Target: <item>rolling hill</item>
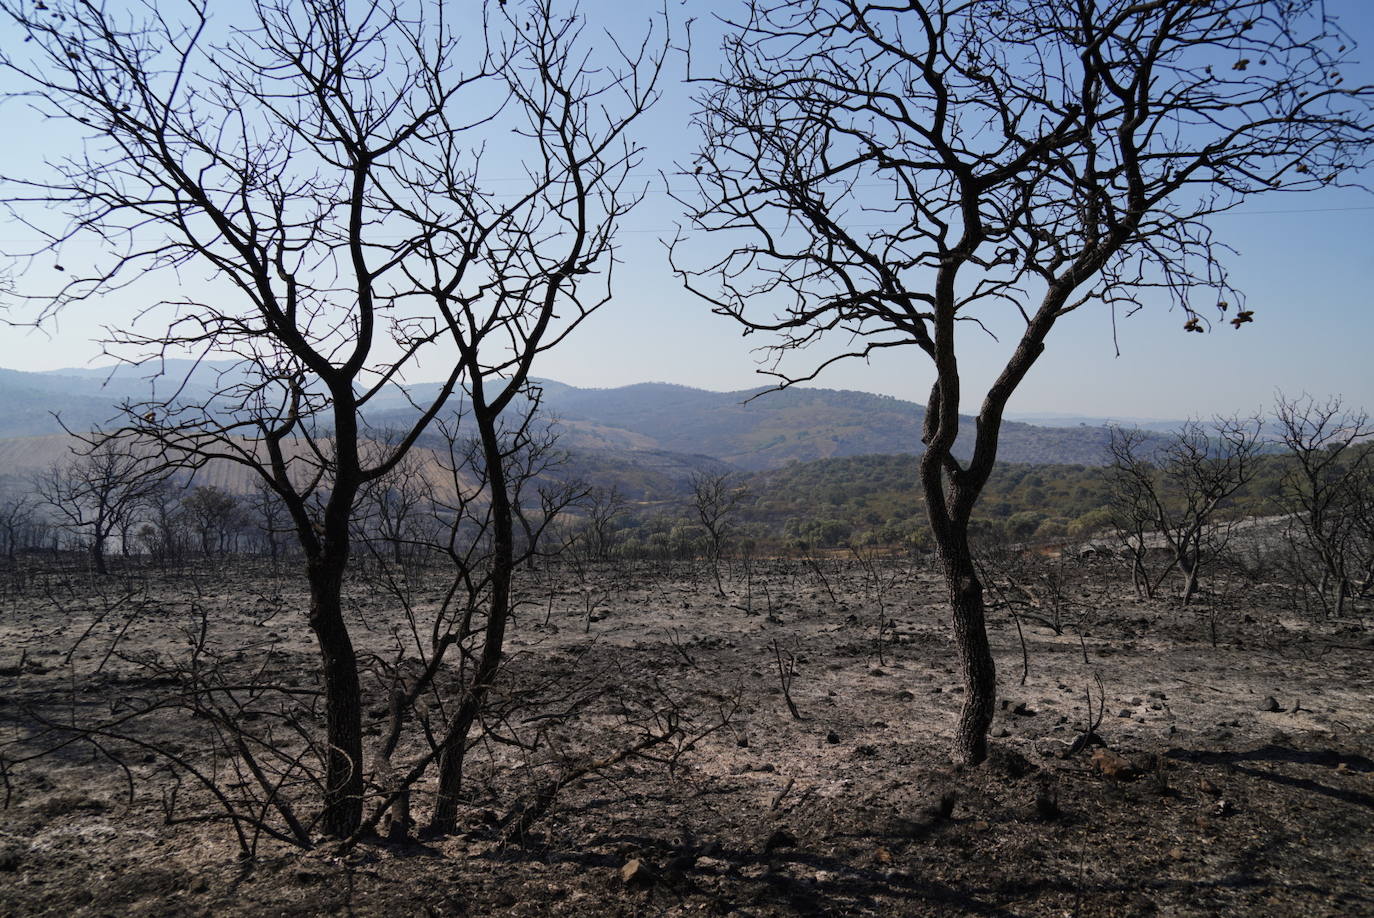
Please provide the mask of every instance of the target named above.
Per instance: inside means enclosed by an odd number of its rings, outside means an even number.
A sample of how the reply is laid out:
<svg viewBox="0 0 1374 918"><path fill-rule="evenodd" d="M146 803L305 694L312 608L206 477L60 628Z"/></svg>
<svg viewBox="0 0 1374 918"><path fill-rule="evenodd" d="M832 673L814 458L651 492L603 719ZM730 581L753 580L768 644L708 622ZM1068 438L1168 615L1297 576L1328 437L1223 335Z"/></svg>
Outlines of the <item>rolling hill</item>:
<svg viewBox="0 0 1374 918"><path fill-rule="evenodd" d="M854 391L809 388L718 392L662 383L644 383L613 389L581 388L543 380L545 412L558 420L562 447L574 454L577 467L589 480L609 479L636 493L649 494L675 489L694 471L725 468L754 472L784 468L794 463L868 455L919 454L923 406L887 396ZM0 369L0 439L61 434L55 414L72 430L86 430L110 420L120 399L142 397L149 391L148 370L127 368L70 369L39 374ZM999 459L1004 462L1100 465L1106 461L1106 426L1047 427L1009 421L1003 427ZM166 380L185 380L184 397L194 401L237 372L231 363L168 362ZM375 429L402 425L416 413L402 389L382 391L370 406L367 420ZM965 417L957 451L968 454L975 423ZM410 388L410 397L422 401L435 387L422 384Z"/></svg>

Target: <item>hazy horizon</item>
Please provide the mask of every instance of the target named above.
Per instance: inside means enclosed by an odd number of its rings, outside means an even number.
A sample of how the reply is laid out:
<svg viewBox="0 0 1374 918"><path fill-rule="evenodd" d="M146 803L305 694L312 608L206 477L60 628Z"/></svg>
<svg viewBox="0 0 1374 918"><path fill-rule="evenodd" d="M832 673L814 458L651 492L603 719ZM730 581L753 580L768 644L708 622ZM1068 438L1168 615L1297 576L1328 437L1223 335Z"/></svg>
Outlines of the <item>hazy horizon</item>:
<svg viewBox="0 0 1374 918"><path fill-rule="evenodd" d="M1176 424L1190 419L1199 419L1199 415L1129 415L1116 412L1109 413L1045 410L1012 410L1004 413L1005 419L1031 424L1038 420L1049 422L1114 422L1159 425ZM765 384L733 388L721 388L655 379L645 379L614 385L581 385L538 373L532 381L568 386L584 391L611 391L639 386L672 386L719 394L745 393L771 388ZM57 375L79 374L88 377L118 369L120 364L109 363L84 366L66 366L43 370L24 370L14 367L0 366L0 371ZM910 399L857 386L842 386L826 384L822 379L799 384L791 388L824 391L854 392L894 398L919 405L923 403L921 399ZM414 386L437 385L443 381L436 379L424 379L409 384ZM1271 403L1259 406L1258 413L1266 417L1272 416ZM960 414L971 416L977 413L977 405L969 405ZM1253 414L1255 411L1232 411L1219 414ZM224 365L234 362L226 359L206 362ZM166 374L168 378L178 378L181 369ZM1046 423L1039 426L1057 426L1053 423Z"/></svg>
<svg viewBox="0 0 1374 918"><path fill-rule="evenodd" d="M1088 307L1062 319L1047 341L1047 351L1010 401L1010 413L1163 418L1254 412L1272 404L1276 393L1341 396L1348 405L1374 410L1374 374L1367 369L1367 342L1374 339L1369 279L1374 273L1374 199L1357 191L1330 189L1298 196L1265 195L1211 221L1219 241L1239 250L1227 261L1256 321L1237 330L1219 320L1207 335L1186 334L1183 315L1156 301L1131 318L1113 317L1107 309ZM646 201L625 220L619 232L614 297L559 347L540 357L534 373L584 388L611 388L652 380L720 391L751 389L767 383L750 348L762 343L762 334L744 339L734 321L717 316L685 291L669 271L661 240L674 234L680 210L670 196L675 161L689 158L696 142L687 124L692 107L680 56L670 61L662 100L636 128L649 150L636 175L646 188ZM94 340L102 324L126 325L143 304L133 291L120 291L96 301L72 304L44 330L7 329L0 337L0 366L36 372L87 365L100 354ZM933 375L927 358L915 350L897 349L830 367L812 385L877 393L924 403ZM66 153L75 135L44 121L13 100L6 110L13 134L38 139L0 151L0 175L25 175L41 160ZM998 343L970 328L961 344L965 394L961 412L972 413L1005 357L1009 338ZM1374 6L1359 0L1334 0L1328 6L1359 46L1365 62L1347 75L1347 81L1374 85ZM631 29L637 15L605 0L583 4L593 28L609 22ZM698 34L693 67L714 67L713 42ZM694 4L698 31L713 10L733 8L726 0ZM987 317L993 332L1010 329L1009 313ZM191 270L178 279L187 289L201 293L200 278ZM415 379L440 376L438 361L409 374ZM4 238L14 246L25 241L13 222ZM843 342L837 340L809 354L819 361ZM79 265L83 253L75 245L62 261ZM35 263L34 277L54 267ZM8 78L0 80L0 91L15 88Z"/></svg>

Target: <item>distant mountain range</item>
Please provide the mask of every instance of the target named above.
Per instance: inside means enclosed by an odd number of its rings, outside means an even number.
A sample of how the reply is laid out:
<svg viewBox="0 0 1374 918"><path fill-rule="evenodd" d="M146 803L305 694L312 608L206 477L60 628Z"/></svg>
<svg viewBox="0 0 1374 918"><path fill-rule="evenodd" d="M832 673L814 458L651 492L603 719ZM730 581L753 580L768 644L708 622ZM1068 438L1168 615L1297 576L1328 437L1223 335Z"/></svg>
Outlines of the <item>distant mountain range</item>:
<svg viewBox="0 0 1374 918"><path fill-rule="evenodd" d="M776 469L792 463L873 454L920 454L924 406L890 397L854 391L796 387L782 391L750 390L722 393L660 383L646 383L614 389L580 389L549 382L545 387L547 408L570 426L591 423L648 436L660 449L709 455L746 471ZM1003 425L999 457L1006 462L1047 462L1096 465L1106 463L1107 428L1049 428L1008 421ZM975 429L972 417L964 417L957 452L966 455L971 449Z"/></svg>
<svg viewBox="0 0 1374 918"><path fill-rule="evenodd" d="M717 392L661 383L646 383L611 389L586 389L543 380L545 412L558 420L563 444L591 474L601 469L618 479L638 480L631 490L655 490L696 470L733 468L745 472L779 469L792 463L875 454L919 454L924 406L894 398L862 392L811 388ZM189 400L198 398L237 373L233 364L168 362L161 380L152 380L148 368L75 369L36 373L0 369L0 438L29 437L61 433L55 413L70 430L85 431L110 421L120 400L145 398L153 387L179 386ZM1043 426L1008 420L1003 426L999 460L1016 463L1105 464L1109 431L1102 425ZM415 413L403 391L396 389L381 393L371 406L368 421L376 427L402 424ZM967 455L974 434L974 420L965 417L957 451ZM410 387L410 397L420 401L436 387L426 384Z"/></svg>
<svg viewBox="0 0 1374 918"><path fill-rule="evenodd" d="M1051 427L1072 427L1079 426L1098 427L1119 426L1163 433L1168 433L1178 430L1185 422L1180 419L1167 419L1115 416L1098 416L1051 412L1026 413L1018 412L1007 412L1006 418L1034 426Z"/></svg>

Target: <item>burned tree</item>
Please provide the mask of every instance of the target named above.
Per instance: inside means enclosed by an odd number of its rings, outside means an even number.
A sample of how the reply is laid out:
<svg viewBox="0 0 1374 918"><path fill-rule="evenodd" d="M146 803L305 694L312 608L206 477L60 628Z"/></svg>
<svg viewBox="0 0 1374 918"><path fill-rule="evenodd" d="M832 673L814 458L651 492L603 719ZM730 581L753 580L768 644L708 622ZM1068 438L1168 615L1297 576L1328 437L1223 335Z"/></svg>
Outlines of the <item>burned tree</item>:
<svg viewBox="0 0 1374 918"><path fill-rule="evenodd" d="M1299 576L1313 587L1323 607L1340 617L1352 593L1367 588L1374 569L1374 544L1370 538L1370 508L1374 501L1374 451L1366 441L1374 434L1374 426L1364 412L1346 409L1338 397L1320 403L1310 397L1290 398L1279 396L1276 410L1280 440L1288 450L1288 464L1283 477L1280 501L1294 525L1289 537L1299 555ZM1315 578L1303 558L1314 560Z"/></svg>
<svg viewBox="0 0 1374 918"><path fill-rule="evenodd" d="M1217 419L1209 427L1189 421L1157 448L1153 457L1142 454L1147 441L1138 432L1113 428L1110 441L1113 510L1120 538L1132 555L1136 586L1149 596L1174 568L1183 576L1183 600L1186 605L1198 591L1201 566L1221 553L1230 530L1222 518L1225 502L1251 479L1261 443L1259 420ZM1169 551L1170 564L1152 581L1144 563L1153 538Z"/></svg>
<svg viewBox="0 0 1374 918"><path fill-rule="evenodd" d="M9 207L48 242L28 262L48 267L68 241L101 243L108 256L90 272L59 272L58 289L30 294L48 314L130 284L156 305L111 332L110 353L137 362L201 355L235 362L197 370L150 399L126 405L121 433L153 443L167 462L195 468L217 459L247 466L282 501L300 546L311 596L305 619L316 638L326 697L323 831L346 836L360 825L364 794L359 669L340 592L350 558L353 517L364 488L393 469L460 390L492 469L499 469L500 417L524 386L536 355L557 345L608 297L613 228L639 195L627 184L639 154L626 129L652 100L660 61L646 44L605 43L593 62L578 18L547 0L490 5L460 14L429 0L372 0L347 6L325 0L258 0L223 23L211 22L209 3L147 4L146 17L85 2L0 3L26 42L8 43L0 63L26 85L26 96L44 115L86 130L83 152L30 177ZM493 616L509 603L510 501L498 470L488 484L495 515ZM369 413L382 395L399 391L411 400L400 437L385 451L368 447ZM423 360L444 378L426 389L400 388ZM166 294L167 279L185 269L211 280Z"/></svg>
<svg viewBox="0 0 1374 918"><path fill-rule="evenodd" d="M541 395L537 387L526 384L518 411L465 439L449 426L440 427L444 445L437 462L448 479L447 498L436 496L435 503L446 525L435 547L451 563L454 577L431 627L430 659L439 660L451 644L457 647L463 683L443 730L438 752L437 797L429 828L442 832L453 831L470 735L482 714L504 658L504 637L515 606L512 579L518 566L539 554L543 536L564 510L587 494L581 485L561 483L547 475L563 461L554 430L537 416ZM526 537L517 549L514 529L518 518Z"/></svg>
<svg viewBox="0 0 1374 918"><path fill-rule="evenodd" d="M718 595L725 596L721 575L721 565L727 541L733 527L733 517L740 503L747 495L745 488L732 482L730 474L693 473L690 479L692 494L692 510L707 534L707 552L712 568Z"/></svg>
<svg viewBox="0 0 1374 918"><path fill-rule="evenodd" d="M34 500L28 495L0 497L0 554L10 561L14 561L17 553L31 543L36 509Z"/></svg>
<svg viewBox="0 0 1374 918"><path fill-rule="evenodd" d="M223 489L212 485L198 485L183 497L181 503L186 522L195 538L202 557L208 559L224 554L229 548L234 537L248 525L248 519L239 499Z"/></svg>
<svg viewBox="0 0 1374 918"><path fill-rule="evenodd" d="M261 546L265 549L270 559L274 562L280 559L286 548L285 541L292 529L292 522L278 494L267 482L259 479L248 499L254 527L258 534Z"/></svg>
<svg viewBox="0 0 1374 918"><path fill-rule="evenodd" d="M145 500L167 477L165 469L148 455L132 448L128 441L108 439L88 450L83 448L72 460L40 474L35 481L35 489L61 528L78 535L86 544L96 574L108 574L106 553L109 540L131 528Z"/></svg>
<svg viewBox="0 0 1374 918"><path fill-rule="evenodd" d="M1151 0L927 0L875 5L851 0L752 0L724 38L724 65L717 75L698 77L700 153L683 171L695 191L683 195L693 235L674 244L674 262L687 286L748 331L772 333L770 372L782 386L813 378L834 361L914 345L928 358L935 374L926 409L920 470L927 510L944 572L966 692L955 745L959 758L981 761L994 708L995 674L985 630L983 593L969 546L969 518L993 468L1005 406L1043 352L1057 321L1089 303L1128 314L1157 299L1182 309L1188 330L1203 331L1204 311L1217 310L1239 327L1253 319L1230 284L1208 219L1267 191L1313 189L1346 182L1369 160L1372 89L1341 84L1350 50L1317 0ZM1011 332L1010 352L978 405L971 456L955 457L964 378L960 329ZM792 366L832 332L846 344L799 369ZM718 254L705 249L711 239L727 240Z"/></svg>
<svg viewBox="0 0 1374 918"><path fill-rule="evenodd" d="M187 516L183 509L183 501L187 495L184 487L171 480L164 480L146 494L142 502L144 519L137 532L137 537L141 548L160 566L165 568L168 564L181 561L187 553L190 542L190 535Z"/></svg>
<svg viewBox="0 0 1374 918"><path fill-rule="evenodd" d="M1132 583L1138 597L1153 598L1155 586L1148 564L1152 539L1157 527L1155 508L1152 499L1155 490L1150 466L1145 455L1147 438L1142 430L1114 427L1110 434L1109 449L1113 456L1113 471L1108 474L1108 496L1110 517L1113 530L1131 564Z"/></svg>
<svg viewBox="0 0 1374 918"><path fill-rule="evenodd" d="M431 488L422 454L411 451L386 474L370 482L364 491L363 506L356 521L362 541L369 542L372 551L389 554L393 563L399 566L414 555L426 522L425 513L431 499ZM374 438L374 442L385 444L394 437Z"/></svg>
<svg viewBox="0 0 1374 918"><path fill-rule="evenodd" d="M627 500L614 484L610 488L596 487L589 489L583 508L585 523L582 528L583 548L587 557L598 562L608 560L616 538L615 524L621 519L627 508Z"/></svg>

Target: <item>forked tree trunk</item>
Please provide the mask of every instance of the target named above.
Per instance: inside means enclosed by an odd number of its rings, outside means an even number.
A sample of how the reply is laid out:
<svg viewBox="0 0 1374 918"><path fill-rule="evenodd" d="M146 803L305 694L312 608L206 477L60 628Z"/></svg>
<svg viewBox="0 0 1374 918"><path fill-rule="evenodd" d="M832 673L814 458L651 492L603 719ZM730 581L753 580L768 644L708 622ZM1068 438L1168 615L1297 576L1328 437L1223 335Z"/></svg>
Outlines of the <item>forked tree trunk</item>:
<svg viewBox="0 0 1374 918"><path fill-rule="evenodd" d="M1153 587L1143 562L1143 550L1139 553L1134 554L1132 560L1132 568L1133 584L1138 598L1153 599Z"/></svg>
<svg viewBox="0 0 1374 918"><path fill-rule="evenodd" d="M1180 570L1184 577L1183 605L1188 605L1197 592L1199 585L1198 578L1199 556L1188 550L1179 553L1178 560Z"/></svg>
<svg viewBox="0 0 1374 918"><path fill-rule="evenodd" d="M964 683L964 702L956 729L955 753L958 760L969 765L979 764L987 758L987 737L994 715L996 696L996 674L986 630L983 588L975 569L965 527L956 525L937 527L936 542L945 578L952 616L953 633Z"/></svg>
<svg viewBox="0 0 1374 918"><path fill-rule="evenodd" d="M968 522L977 494L951 488L949 494L945 493L941 462L929 448L919 465L931 525L944 575L951 609L954 640L964 682L964 701L956 730L954 754L957 760L968 765L978 765L987 758L987 735L993 718L996 698L996 671L986 632L983 586L978 578L968 538Z"/></svg>
<svg viewBox="0 0 1374 918"><path fill-rule="evenodd" d="M345 563L343 557L311 560L308 566L311 599L309 620L321 653L326 709L326 740L328 744L322 830L329 836L346 837L356 829L362 819L363 785L360 684L355 653L343 618L341 595Z"/></svg>
<svg viewBox="0 0 1374 918"><path fill-rule="evenodd" d="M448 726L439 758L436 803L429 827L435 833L450 834L455 828L468 737L479 716L503 658L504 637L509 615L513 569L513 518L496 419L481 402L480 387L474 386L473 411L482 439L489 486L493 546L490 595L487 620L479 662L458 708Z"/></svg>

